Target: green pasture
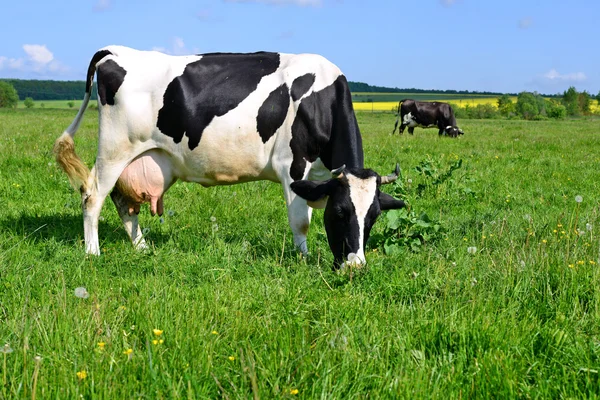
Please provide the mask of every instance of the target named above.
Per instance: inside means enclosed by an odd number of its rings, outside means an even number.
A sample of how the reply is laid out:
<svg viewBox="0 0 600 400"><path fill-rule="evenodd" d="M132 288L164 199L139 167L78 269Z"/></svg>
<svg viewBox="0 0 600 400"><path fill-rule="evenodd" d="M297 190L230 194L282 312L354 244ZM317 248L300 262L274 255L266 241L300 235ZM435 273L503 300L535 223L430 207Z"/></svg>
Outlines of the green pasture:
<svg viewBox="0 0 600 400"><path fill-rule="evenodd" d="M45 109L67 109L78 110L82 103L82 99L78 99L76 100L34 100L34 106L31 108L36 109L40 108ZM90 100L88 107L95 107L97 103L97 100ZM19 101L17 108L26 108L23 101ZM69 105L72 104L72 107ZM83 98L83 92L82 95Z"/></svg>
<svg viewBox="0 0 600 400"><path fill-rule="evenodd" d="M56 164L51 151L53 142L72 121L77 109L0 110L0 399L25 398L227 398L382 399L411 398L596 398L600 396L600 196L600 126L597 120L529 121L513 120L459 120L466 134L458 139L439 138L435 129L416 129L414 135L390 136L395 117L392 113L358 113L367 166L387 175L400 162L402 178L384 190L404 194L414 215L426 214L441 225L440 235L426 244L387 255L382 248L368 248L366 268L338 273L331 271L332 260L322 222L323 210L315 210L309 236L310 258L301 260L293 248L280 186L267 182L211 188L179 182L165 196L165 214L161 220L144 207L139 215L152 249L144 254L132 249L110 199L104 204L99 231L102 256L85 257L80 199ZM76 150L90 166L94 161L97 137L97 115L89 110L76 137ZM389 219L384 213L371 233L381 234ZM74 290L83 286L90 297L78 298ZM449 166L463 163L448 176Z"/></svg>

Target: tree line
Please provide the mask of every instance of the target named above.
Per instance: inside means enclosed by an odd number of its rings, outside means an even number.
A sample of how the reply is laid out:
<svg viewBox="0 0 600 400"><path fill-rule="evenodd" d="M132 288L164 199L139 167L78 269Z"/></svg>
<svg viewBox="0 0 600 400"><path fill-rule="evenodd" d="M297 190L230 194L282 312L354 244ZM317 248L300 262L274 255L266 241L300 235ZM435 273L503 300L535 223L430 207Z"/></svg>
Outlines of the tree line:
<svg viewBox="0 0 600 400"><path fill-rule="evenodd" d="M492 104L479 104L475 106L468 105L464 107L455 104L451 104L455 112L456 118L479 119L498 118L502 117L509 118L519 118L529 120L562 119L568 117L574 117L592 114L592 104L595 99L600 106L600 92L594 97L586 91L578 92L574 86L553 98L548 98L535 92L522 92L517 95L516 103L512 100L512 96L505 94L499 97L496 102L496 107Z"/></svg>
<svg viewBox="0 0 600 400"><path fill-rule="evenodd" d="M12 86L16 91L20 100L22 101L29 97L36 101L47 100L81 100L85 92L85 81L65 81L43 80L0 79L0 82L5 82ZM92 98L97 98L96 86L94 82Z"/></svg>

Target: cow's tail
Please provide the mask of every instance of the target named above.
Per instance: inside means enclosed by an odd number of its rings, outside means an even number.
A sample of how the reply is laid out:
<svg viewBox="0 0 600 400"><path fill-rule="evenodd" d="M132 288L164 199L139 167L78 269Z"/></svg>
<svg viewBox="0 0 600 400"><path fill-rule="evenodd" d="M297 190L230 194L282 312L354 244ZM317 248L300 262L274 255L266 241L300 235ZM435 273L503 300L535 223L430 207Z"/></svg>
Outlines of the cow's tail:
<svg viewBox="0 0 600 400"><path fill-rule="evenodd" d="M75 152L74 141L75 134L78 129L86 110L91 97L92 85L97 63L103 58L111 53L106 50L96 52L89 65L86 81L86 90L82 104L74 120L70 125L56 141L54 145L54 153L58 164L67 175L72 186L77 190L82 192L86 190L86 183L90 174L90 170L83 162Z"/></svg>
<svg viewBox="0 0 600 400"><path fill-rule="evenodd" d="M399 101L397 113L397 117L396 119L394 128L392 132L392 136L394 134L398 126L398 123L400 119L401 115L401 106L403 102L407 100L408 99L403 99Z"/></svg>

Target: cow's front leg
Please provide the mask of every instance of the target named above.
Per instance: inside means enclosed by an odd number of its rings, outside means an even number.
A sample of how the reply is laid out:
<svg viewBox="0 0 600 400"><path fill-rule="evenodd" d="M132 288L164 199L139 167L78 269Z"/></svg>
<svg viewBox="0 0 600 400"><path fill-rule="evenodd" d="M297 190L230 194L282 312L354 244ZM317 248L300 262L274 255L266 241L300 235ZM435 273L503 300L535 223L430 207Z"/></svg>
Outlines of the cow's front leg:
<svg viewBox="0 0 600 400"><path fill-rule="evenodd" d="M291 189L289 183L284 183L284 196L286 201L288 212L288 219L291 230L292 230L294 243L296 247L303 255L307 256L308 254L307 238L312 212L312 208L310 208L305 200L295 194Z"/></svg>
<svg viewBox="0 0 600 400"><path fill-rule="evenodd" d="M404 131L407 125L403 124L402 123L399 129L399 134L403 134Z"/></svg>
<svg viewBox="0 0 600 400"><path fill-rule="evenodd" d="M408 129L408 133L412 135L413 135L414 131L414 127L409 127Z"/></svg>
<svg viewBox="0 0 600 400"><path fill-rule="evenodd" d="M143 237L141 229L138 222L138 216L135 212L130 215L130 204L116 187L111 193L111 197L121 219L125 229L132 242L132 243L137 250L143 250L148 248L148 247Z"/></svg>

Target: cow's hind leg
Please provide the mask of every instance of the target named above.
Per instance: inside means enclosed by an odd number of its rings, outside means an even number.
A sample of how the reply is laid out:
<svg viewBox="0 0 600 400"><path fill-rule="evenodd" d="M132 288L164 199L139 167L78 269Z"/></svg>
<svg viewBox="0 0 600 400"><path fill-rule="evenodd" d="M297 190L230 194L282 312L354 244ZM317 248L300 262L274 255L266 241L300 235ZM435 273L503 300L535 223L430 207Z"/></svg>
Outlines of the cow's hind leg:
<svg viewBox="0 0 600 400"><path fill-rule="evenodd" d="M130 216L130 204L116 187L110 194L112 200L115 205L126 231L136 249L140 250L147 249L147 246L143 237L141 229L139 226L137 213L132 213Z"/></svg>

